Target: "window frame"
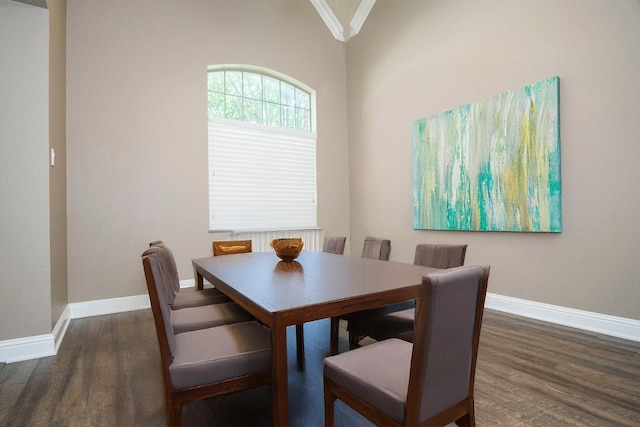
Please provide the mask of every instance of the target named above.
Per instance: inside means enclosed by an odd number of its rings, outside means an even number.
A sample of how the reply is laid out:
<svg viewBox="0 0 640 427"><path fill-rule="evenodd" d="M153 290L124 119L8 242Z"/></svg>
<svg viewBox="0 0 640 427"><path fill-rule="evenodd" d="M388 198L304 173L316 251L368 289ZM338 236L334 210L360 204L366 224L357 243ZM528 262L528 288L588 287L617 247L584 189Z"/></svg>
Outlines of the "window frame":
<svg viewBox="0 0 640 427"><path fill-rule="evenodd" d="M315 109L316 101L316 92L309 86L282 73L262 67L249 65L229 64L223 65L211 65L207 67L207 75L212 72L236 72L256 74L265 77L277 80L282 83L292 86L294 91L292 96L295 102L297 93L296 90L304 92L309 98L309 105L308 109L309 117L309 129L305 130L297 128L297 119L298 115L295 113L293 119L294 127L275 126L265 123L264 116L264 104L277 105L280 107L282 120L282 110L285 106L295 110L303 108L283 102L282 99L277 103L264 99L264 86L262 89L262 99L253 98L244 95L244 92L239 93L228 93L226 90L226 79L224 84L225 88L225 92L214 92L225 96L225 111L226 107L227 97L238 97L242 103L243 109L241 116L244 116L244 101L260 101L262 104L263 118L261 123L243 119L231 118L227 116L216 115L215 117L236 120L247 123L260 124L277 128L287 129L305 132L316 132L316 113ZM207 84L207 94L209 95L212 91ZM207 107L208 117L212 117L209 113L209 101ZM244 78L240 83L244 91Z"/></svg>
<svg viewBox="0 0 640 427"><path fill-rule="evenodd" d="M315 112L316 98L316 92L306 85L281 73L260 67L232 64L209 66L207 70L207 95L208 137L207 145L208 155L208 176L209 232L233 231L233 232L318 229L317 220L317 152L316 116ZM306 144L312 143L312 162L310 158L310 145L305 148L306 161L304 171L309 170L312 163L313 169L303 176L307 183L312 182L312 186L307 188L306 197L297 202L302 204L299 210L296 206L288 210L281 211L285 219L287 213L291 213L289 220L291 224L287 225L285 220L282 224L274 224L270 221L275 217L266 215L273 206L258 208L253 212L260 214L264 211L266 220L261 224L256 226L252 221L247 221L248 226L233 224L233 219L226 222L219 222L222 217L219 209L215 208L216 199L214 195L217 174L220 170L220 165L216 166L212 157L216 151L220 154L220 146L213 147L212 126L237 128L239 134L245 134L249 138L262 134L273 134L275 138L292 139L298 138ZM261 75L264 82L264 77L278 80L282 84L291 85L294 89L293 95L295 99L296 90L301 90L308 96L309 130L296 130L294 121L294 128L278 126L241 120L218 117L210 114L209 94L212 92L209 83L209 72L238 71ZM300 212L307 212L308 223L303 224L295 220L295 215ZM313 193L313 209L308 204L308 198ZM235 159L231 158L230 162L237 161L242 165L245 158ZM261 87L263 100L261 102L266 103L264 87ZM236 209L236 202L226 200L231 204L231 209ZM219 197L218 201L230 193L222 192ZM273 205L278 205L275 195ZM277 146L280 152L284 151L281 146ZM274 179L276 189L278 179ZM273 161L277 156L269 158ZM218 222L214 216L218 214ZM252 161L248 155L248 162ZM244 208L243 213L249 211ZM312 181L308 180L311 175ZM281 102L279 106L285 105Z"/></svg>

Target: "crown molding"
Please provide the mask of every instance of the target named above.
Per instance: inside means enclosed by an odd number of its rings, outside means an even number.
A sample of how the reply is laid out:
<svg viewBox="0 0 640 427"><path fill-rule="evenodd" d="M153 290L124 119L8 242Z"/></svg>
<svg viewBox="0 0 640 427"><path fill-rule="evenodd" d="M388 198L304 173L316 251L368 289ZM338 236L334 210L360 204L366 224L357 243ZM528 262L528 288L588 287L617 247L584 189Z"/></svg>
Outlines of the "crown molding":
<svg viewBox="0 0 640 427"><path fill-rule="evenodd" d="M313 5L332 34L336 39L343 42L345 41L344 34L344 30L341 24L333 11L327 3L326 0L310 0Z"/></svg>
<svg viewBox="0 0 640 427"><path fill-rule="evenodd" d="M362 0L352 19L350 23L350 31L349 38L350 38L358 34L361 29L371 10L376 1L377 0Z"/></svg>
<svg viewBox="0 0 640 427"><path fill-rule="evenodd" d="M13 0L16 2L25 4L29 5L46 9L48 9L48 6L46 0Z"/></svg>

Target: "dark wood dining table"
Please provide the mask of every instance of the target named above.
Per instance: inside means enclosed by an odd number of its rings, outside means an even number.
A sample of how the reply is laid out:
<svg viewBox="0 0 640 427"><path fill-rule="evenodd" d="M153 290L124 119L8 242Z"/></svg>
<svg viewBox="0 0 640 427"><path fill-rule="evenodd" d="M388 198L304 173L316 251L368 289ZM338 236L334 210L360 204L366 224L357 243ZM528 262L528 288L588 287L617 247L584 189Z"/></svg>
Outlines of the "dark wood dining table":
<svg viewBox="0 0 640 427"><path fill-rule="evenodd" d="M288 385L286 335L287 326L338 316L357 311L418 298L423 276L438 270L433 268L403 263L377 260L310 251L303 251L294 262L281 262L273 252L239 254L230 256L201 258L192 260L196 279L196 286L201 290L204 278L231 298L260 321L272 329L272 369L273 425L288 425Z"/></svg>

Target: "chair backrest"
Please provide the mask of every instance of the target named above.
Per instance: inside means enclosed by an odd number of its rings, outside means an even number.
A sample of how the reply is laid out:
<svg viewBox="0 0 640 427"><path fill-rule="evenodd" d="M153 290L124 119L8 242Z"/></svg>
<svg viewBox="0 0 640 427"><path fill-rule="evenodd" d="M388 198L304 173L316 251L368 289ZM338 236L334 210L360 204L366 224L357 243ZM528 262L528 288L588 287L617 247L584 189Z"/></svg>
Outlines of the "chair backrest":
<svg viewBox="0 0 640 427"><path fill-rule="evenodd" d="M420 299L416 303L416 317L410 379L407 400L407 424L411 425L424 422L464 399L473 396L473 390L477 353L489 273L489 267L472 266L456 268L423 277L423 286Z"/></svg>
<svg viewBox="0 0 640 427"><path fill-rule="evenodd" d="M337 254L343 255L345 247L346 241L346 237L325 237L323 243L323 247L322 252Z"/></svg>
<svg viewBox="0 0 640 427"><path fill-rule="evenodd" d="M430 267L443 269L463 266L465 258L467 246L466 244L418 244L415 251L414 264Z"/></svg>
<svg viewBox="0 0 640 427"><path fill-rule="evenodd" d="M145 253L153 253L157 254L161 269L166 279L164 283L165 287L166 299L170 305L173 304L176 295L180 290L180 281L175 258L170 248L161 241L154 241L149 244L149 249Z"/></svg>
<svg viewBox="0 0 640 427"><path fill-rule="evenodd" d="M157 337L160 349L165 381L168 381L168 368L173 359L173 355L175 352L175 337L171 320L171 312L164 288L168 286L166 273L164 274L157 248L151 247L142 254L142 261L153 315L156 328Z"/></svg>
<svg viewBox="0 0 640 427"><path fill-rule="evenodd" d="M231 241L213 241L212 245L213 247L213 255L215 256L236 254L245 253L252 253L252 240L233 240Z"/></svg>
<svg viewBox="0 0 640 427"><path fill-rule="evenodd" d="M386 240L373 237L365 237L361 257L388 261L390 256L391 245L390 244L390 240Z"/></svg>

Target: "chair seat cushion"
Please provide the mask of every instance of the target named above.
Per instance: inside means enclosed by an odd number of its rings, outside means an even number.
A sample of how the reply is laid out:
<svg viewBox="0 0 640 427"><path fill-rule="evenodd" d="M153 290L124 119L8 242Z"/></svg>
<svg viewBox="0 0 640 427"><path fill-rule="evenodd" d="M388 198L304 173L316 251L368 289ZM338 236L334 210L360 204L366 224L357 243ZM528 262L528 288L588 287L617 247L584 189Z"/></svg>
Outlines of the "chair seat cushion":
<svg viewBox="0 0 640 427"><path fill-rule="evenodd" d="M402 339L412 341L414 325L415 309L411 308L387 314L378 318L374 325L370 328L371 330L370 336L376 340L381 341L393 337Z"/></svg>
<svg viewBox="0 0 640 427"><path fill-rule="evenodd" d="M404 419L405 405L408 390L410 367L412 352L412 344L398 339L389 339L347 352L325 358L324 365L324 375L350 392L399 422Z"/></svg>
<svg viewBox="0 0 640 427"><path fill-rule="evenodd" d="M403 310L391 313L386 316L389 321L412 324L414 323L415 315L415 308L411 308L409 309Z"/></svg>
<svg viewBox="0 0 640 427"><path fill-rule="evenodd" d="M173 389L178 390L204 385L240 376L268 371L271 369L271 337L270 330L255 320L184 333L175 335L175 341L176 349L173 361L169 367L170 378Z"/></svg>
<svg viewBox="0 0 640 427"><path fill-rule="evenodd" d="M393 304L373 309L364 310L348 314L342 317L347 320L347 330L353 331L357 334L364 334L372 330L377 322L388 314L396 312L400 310L406 310L415 306L415 302L411 300L400 303Z"/></svg>
<svg viewBox="0 0 640 427"><path fill-rule="evenodd" d="M186 308L178 310L170 310L170 316L171 322L175 334L191 331L219 326L227 324L253 320L252 316L235 303L230 302L226 303L214 304L197 307Z"/></svg>
<svg viewBox="0 0 640 427"><path fill-rule="evenodd" d="M194 288L182 288L179 293L177 293L171 306L172 310L177 310L185 308L197 307L205 305L223 303L232 301L229 298L217 289L213 288L206 288L199 291Z"/></svg>

